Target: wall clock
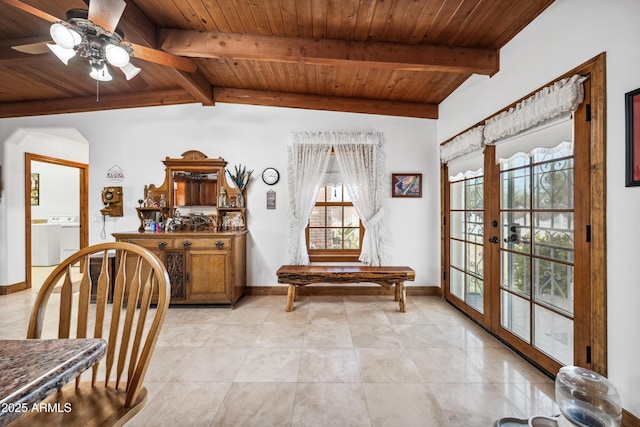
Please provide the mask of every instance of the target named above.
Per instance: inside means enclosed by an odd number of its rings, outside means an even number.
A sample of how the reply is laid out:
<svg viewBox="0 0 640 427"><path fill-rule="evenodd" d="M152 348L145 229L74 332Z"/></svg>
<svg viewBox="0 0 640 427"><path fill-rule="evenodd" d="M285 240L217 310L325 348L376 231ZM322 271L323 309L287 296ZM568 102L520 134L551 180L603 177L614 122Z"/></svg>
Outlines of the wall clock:
<svg viewBox="0 0 640 427"><path fill-rule="evenodd" d="M269 167L262 172L262 178L264 182L268 185L272 185L276 184L279 180L279 173L275 168Z"/></svg>

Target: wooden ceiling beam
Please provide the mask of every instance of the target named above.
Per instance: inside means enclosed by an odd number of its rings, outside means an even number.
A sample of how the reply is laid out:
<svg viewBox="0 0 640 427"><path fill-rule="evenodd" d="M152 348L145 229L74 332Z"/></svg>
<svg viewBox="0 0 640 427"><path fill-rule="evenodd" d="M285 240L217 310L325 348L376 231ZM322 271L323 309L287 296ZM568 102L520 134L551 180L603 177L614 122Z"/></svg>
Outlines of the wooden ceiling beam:
<svg viewBox="0 0 640 427"><path fill-rule="evenodd" d="M96 97L84 97L4 103L0 103L0 118L34 116L106 110L167 105L195 103L194 98L188 93L180 89L149 92L130 92L126 94L108 95L100 95L100 102L96 103Z"/></svg>
<svg viewBox="0 0 640 427"><path fill-rule="evenodd" d="M128 0L119 27L124 32L126 41L131 42L134 49L134 57L149 61L158 63L157 59L163 55L148 49L157 49L158 45L157 40L158 28L142 11L132 0ZM187 58L167 58L160 63L172 69L172 74L176 82L196 100L206 106L214 105L213 94L213 86L198 70L195 62Z"/></svg>
<svg viewBox="0 0 640 427"><path fill-rule="evenodd" d="M188 30L160 29L159 45L162 50L177 55L195 58L223 58L296 63L332 66L374 67L397 70L418 71L434 71L489 75L496 73L499 68L499 57L497 49L481 49L427 45L409 45L396 43L351 41L330 39L319 39L212 32L201 32Z"/></svg>
<svg viewBox="0 0 640 427"><path fill-rule="evenodd" d="M210 82L198 71L192 73L188 73L173 68L173 74L175 81L195 99L203 105L206 106L211 106L215 105L214 98L214 89Z"/></svg>
<svg viewBox="0 0 640 427"><path fill-rule="evenodd" d="M219 88L215 87L215 102L280 107L298 108L315 110L336 111L419 118L432 119L438 119L438 105L430 104L390 101L358 98L334 97L278 92L261 91L229 88Z"/></svg>

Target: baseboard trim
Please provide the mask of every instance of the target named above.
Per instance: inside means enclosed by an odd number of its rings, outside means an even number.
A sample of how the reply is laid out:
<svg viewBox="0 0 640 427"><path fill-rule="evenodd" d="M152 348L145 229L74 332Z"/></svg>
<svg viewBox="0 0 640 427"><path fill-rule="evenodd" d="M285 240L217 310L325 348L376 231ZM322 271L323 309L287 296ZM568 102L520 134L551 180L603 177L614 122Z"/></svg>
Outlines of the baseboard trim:
<svg viewBox="0 0 640 427"><path fill-rule="evenodd" d="M640 427L640 419L629 412L627 410L623 409L622 414L622 420L621 427Z"/></svg>
<svg viewBox="0 0 640 427"><path fill-rule="evenodd" d="M347 295L394 295L394 289L386 289L379 286L331 286L309 286L299 287L295 290L297 295L336 295L340 296ZM265 296L272 295L287 295L288 286L249 286L245 288L245 295ZM440 295L441 288L436 286L406 286L406 291L407 295L424 295L433 296Z"/></svg>
<svg viewBox="0 0 640 427"><path fill-rule="evenodd" d="M27 289L26 282L22 282L18 283L6 286L0 286L0 295L6 295Z"/></svg>

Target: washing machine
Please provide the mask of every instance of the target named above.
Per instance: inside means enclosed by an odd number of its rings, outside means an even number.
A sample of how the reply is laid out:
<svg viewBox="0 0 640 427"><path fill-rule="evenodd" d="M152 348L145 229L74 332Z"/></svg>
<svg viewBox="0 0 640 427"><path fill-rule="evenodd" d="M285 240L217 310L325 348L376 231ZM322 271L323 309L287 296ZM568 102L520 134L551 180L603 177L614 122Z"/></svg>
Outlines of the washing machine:
<svg viewBox="0 0 640 427"><path fill-rule="evenodd" d="M31 246L32 260L32 266L52 266L60 263L60 243L61 225L54 223L44 222L42 223L33 223L31 229L31 234L32 242Z"/></svg>
<svg viewBox="0 0 640 427"><path fill-rule="evenodd" d="M58 216L53 216L48 219L48 224L56 224L60 226L59 249L60 262L80 249L80 225L78 216L72 215L60 215Z"/></svg>

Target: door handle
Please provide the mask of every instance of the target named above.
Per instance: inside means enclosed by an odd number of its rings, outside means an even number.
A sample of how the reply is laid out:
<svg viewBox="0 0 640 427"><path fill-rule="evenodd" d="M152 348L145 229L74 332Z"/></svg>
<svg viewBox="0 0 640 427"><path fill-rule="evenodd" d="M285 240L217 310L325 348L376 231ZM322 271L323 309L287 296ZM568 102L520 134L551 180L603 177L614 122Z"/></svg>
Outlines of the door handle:
<svg viewBox="0 0 640 427"><path fill-rule="evenodd" d="M490 243L494 243L494 244L499 242L499 240L497 236L493 236L488 239Z"/></svg>

